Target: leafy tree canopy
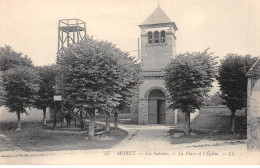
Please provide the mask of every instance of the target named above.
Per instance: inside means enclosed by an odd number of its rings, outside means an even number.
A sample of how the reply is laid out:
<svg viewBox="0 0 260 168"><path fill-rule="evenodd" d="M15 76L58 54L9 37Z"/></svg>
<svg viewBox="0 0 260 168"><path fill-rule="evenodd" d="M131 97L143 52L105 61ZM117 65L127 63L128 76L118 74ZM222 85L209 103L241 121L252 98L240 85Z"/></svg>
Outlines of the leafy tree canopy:
<svg viewBox="0 0 260 168"><path fill-rule="evenodd" d="M224 58L226 59L221 60L221 65L219 66L217 79L219 83L221 92L222 92L221 97L225 100L224 104L232 111L235 111L242 108L246 107L247 103L247 79L246 74L248 71L252 66L257 59L256 57L251 57L253 56L247 55L243 56L235 54L229 54Z"/></svg>
<svg viewBox="0 0 260 168"><path fill-rule="evenodd" d="M135 91L140 83L141 75L141 68L139 64L135 64L137 63L132 59L134 58L129 57L127 53L122 53L122 55L118 57L119 71L119 78L120 84L115 91L119 96L120 94L119 101L118 99L119 104L117 107L119 110L123 110L126 106L131 104L132 102L132 98Z"/></svg>
<svg viewBox="0 0 260 168"><path fill-rule="evenodd" d="M216 64L215 57L212 56L213 53L208 53L208 49L203 52L197 52L180 54L174 59L172 61L165 69L166 73L165 79L165 83L170 95L170 108L175 109L180 109L186 113L193 112L201 107L205 97L208 97L208 93L212 87L212 83L216 74L216 70L215 66Z"/></svg>
<svg viewBox="0 0 260 168"><path fill-rule="evenodd" d="M1 70L0 72L0 108L3 104L4 100L3 101L3 96L5 93L5 92L2 85L1 85L3 80L2 79L3 72Z"/></svg>
<svg viewBox="0 0 260 168"><path fill-rule="evenodd" d="M32 107L36 98L36 94L39 89L39 76L35 69L31 67L27 67L23 66L24 67L18 67L7 70L3 75L3 78L2 85L5 91L5 94L3 95L4 101L4 106L8 108L10 112L26 113L26 112L25 108Z"/></svg>
<svg viewBox="0 0 260 168"><path fill-rule="evenodd" d="M37 69L40 78L39 89L37 93L38 96L35 102L35 104L36 108L43 109L44 109L52 105L53 103L53 97L55 93L56 75L56 70L54 65L50 65L46 66L40 66L35 68Z"/></svg>
<svg viewBox="0 0 260 168"><path fill-rule="evenodd" d="M64 99L75 104L79 108L94 109L98 109L106 111L112 111L114 108L119 106L123 102L127 102L128 98L130 95L131 88L135 86L138 80L135 76L139 71L138 66L132 58L130 58L128 54L116 48L114 44L107 42L94 40L91 38L87 38L84 42L69 47L59 54L57 60L59 84L60 91Z"/></svg>
<svg viewBox="0 0 260 168"><path fill-rule="evenodd" d="M6 45L5 47L0 47L0 71L5 71L11 68L13 68L17 66L27 66L32 67L33 65L31 59L26 55L21 54L23 53L18 53L14 51L11 47Z"/></svg>

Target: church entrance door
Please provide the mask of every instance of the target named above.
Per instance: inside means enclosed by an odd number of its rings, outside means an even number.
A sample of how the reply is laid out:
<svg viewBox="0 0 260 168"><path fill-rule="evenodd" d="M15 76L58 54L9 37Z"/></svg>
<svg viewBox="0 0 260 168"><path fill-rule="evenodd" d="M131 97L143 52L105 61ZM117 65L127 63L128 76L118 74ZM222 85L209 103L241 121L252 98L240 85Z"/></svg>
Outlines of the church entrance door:
<svg viewBox="0 0 260 168"><path fill-rule="evenodd" d="M166 120L166 104L165 95L162 91L158 89L155 89L151 91L148 97L148 124L165 124Z"/></svg>

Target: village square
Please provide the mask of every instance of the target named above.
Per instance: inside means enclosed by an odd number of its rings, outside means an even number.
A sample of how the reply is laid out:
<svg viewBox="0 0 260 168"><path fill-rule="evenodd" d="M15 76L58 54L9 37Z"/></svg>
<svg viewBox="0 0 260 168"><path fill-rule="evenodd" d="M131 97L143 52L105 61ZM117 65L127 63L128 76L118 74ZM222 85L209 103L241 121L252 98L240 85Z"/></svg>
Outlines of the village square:
<svg viewBox="0 0 260 168"><path fill-rule="evenodd" d="M46 54L52 53L50 57L32 56L21 47L26 39L21 39L18 34L13 39L8 37L16 34L2 27L6 24L13 30L12 23L7 18L2 21L5 14L0 15L0 118L0 164L145 164L191 164L184 161L189 157L194 164L211 164L215 163L234 164L259 164L260 138L260 62L258 46L260 42L259 31L254 30L256 35L227 36L234 31L243 32L244 28L240 21L249 17L242 18L245 4L252 8L251 18L255 16L255 1L249 2L241 0L237 5L235 1L204 2L183 2L191 5L185 11L196 11L198 17L193 14L195 21L187 15L186 20L178 5L183 5L181 1L160 0L143 1L137 9L138 2L126 2L114 0L110 2L102 1L96 12L91 7L97 7L95 2L90 0L88 3L81 1L77 4L71 1L60 10L61 13L73 6L74 10L65 14L51 14L52 8L42 19L42 26L34 26L32 16L27 18L28 24L32 24L31 29L23 30L23 22L17 21L18 29L30 37L39 36L36 40L44 40L41 44L55 47L43 49ZM6 9L25 9L28 2L29 10L34 11L34 6L40 7L38 13L46 7L55 6L42 1L30 4L31 0L25 0L18 3L1 1L8 16L19 17ZM200 12L210 11L214 5L228 14L229 21L216 21L210 30L208 25L212 24L215 17L223 19L221 14L207 13L203 16ZM86 17L79 7L89 3ZM199 18L211 17L212 23L202 22ZM42 32L46 37L48 32L56 36L47 38L40 35ZM231 14L225 6L235 6ZM53 26L46 30L49 25L44 24L48 19ZM30 51L41 54L40 47ZM241 13L241 20L236 20L236 13ZM105 7L113 4L114 8L110 11ZM230 25L224 30L222 22ZM42 30L34 34L33 28ZM39 42L31 40L31 45ZM166 160L173 156L176 160ZM251 32L248 25L246 33ZM238 30L234 25L241 25ZM154 160L148 157L159 157ZM128 11L136 9L132 14ZM100 161L90 158L100 158ZM213 41L206 41L209 37ZM198 159L203 156L207 159ZM216 34L222 32L222 36Z"/></svg>

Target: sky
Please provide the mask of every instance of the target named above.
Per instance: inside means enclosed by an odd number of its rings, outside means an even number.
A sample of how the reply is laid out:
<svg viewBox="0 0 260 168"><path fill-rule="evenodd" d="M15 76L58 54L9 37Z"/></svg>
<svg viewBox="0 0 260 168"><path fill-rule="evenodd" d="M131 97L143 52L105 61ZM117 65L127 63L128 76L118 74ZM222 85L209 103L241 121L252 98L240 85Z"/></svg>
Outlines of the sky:
<svg viewBox="0 0 260 168"><path fill-rule="evenodd" d="M153 11L157 6L159 0L0 0L0 46L9 45L16 51L27 55L31 58L35 65L45 65L55 63L58 40L58 19L78 18L86 22L87 35L99 40L107 40L117 45L121 50L129 52L133 56L137 56L137 40L140 35L140 28L137 26L142 23ZM255 56L260 56L260 1L256 0L160 0L160 6L172 21L174 21L178 27L176 45L176 49L177 53L203 51L208 48L217 56L221 59L228 53L235 53L243 55L248 54Z"/></svg>

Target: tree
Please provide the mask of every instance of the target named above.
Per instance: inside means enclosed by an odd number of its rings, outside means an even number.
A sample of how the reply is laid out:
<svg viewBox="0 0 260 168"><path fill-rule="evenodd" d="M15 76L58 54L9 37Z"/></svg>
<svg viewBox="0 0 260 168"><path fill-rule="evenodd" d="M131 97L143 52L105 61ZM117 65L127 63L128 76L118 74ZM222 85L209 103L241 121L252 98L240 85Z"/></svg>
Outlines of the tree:
<svg viewBox="0 0 260 168"><path fill-rule="evenodd" d="M4 100L4 106L8 108L10 113L11 112L16 112L18 119L17 125L17 129L21 129L21 125L20 114L22 113L26 113L27 115L26 108L34 107L33 106L36 98L36 94L39 89L39 76L35 69L30 67L15 67L17 68L12 68L8 70L3 74L3 78L2 85L4 89L5 93L3 96Z"/></svg>
<svg viewBox="0 0 260 168"><path fill-rule="evenodd" d="M211 96L210 97L208 100L205 100L204 105L209 106L216 106L223 105L224 100L221 98L221 94L218 90L216 93Z"/></svg>
<svg viewBox="0 0 260 168"><path fill-rule="evenodd" d="M13 68L19 66L26 66L33 67L32 60L25 55L24 57L22 53L18 53L14 51L11 47L6 45L5 47L0 47L0 83L2 80L2 75L4 72L2 71L5 71L11 68ZM3 104L3 96L5 93L5 92L2 86L0 84L0 106L4 105Z"/></svg>
<svg viewBox="0 0 260 168"><path fill-rule="evenodd" d="M76 108L84 110L88 112L90 117L89 134L88 133L89 140L92 140L94 136L94 131L95 111L97 110L101 113L105 113L108 118L111 112L118 106L123 98L120 90L127 85L123 79L124 74L126 75L122 68L128 60L131 68L134 62L128 58L128 54L121 51L113 44L108 42L94 40L91 38L87 38L86 40L76 45L71 46L64 50L64 52L59 53L57 60L59 88L60 91L64 100L72 103L76 105ZM128 69L128 63L125 69ZM130 73L130 70L126 71ZM129 80L128 83L132 83Z"/></svg>
<svg viewBox="0 0 260 168"><path fill-rule="evenodd" d="M36 67L38 71L38 73L40 77L39 90L37 93L38 96L36 100L35 101L35 107L43 110L43 125L46 125L46 108L51 106L54 102L53 97L55 93L56 75L55 65L50 65L48 66L42 66Z"/></svg>
<svg viewBox="0 0 260 168"><path fill-rule="evenodd" d="M124 108L132 103L133 103L133 97L136 90L141 81L140 82L141 76L141 69L140 65L135 63L132 58L126 57L124 57L128 59L123 60L121 56L121 60L119 59L120 64L121 64L119 76L120 76L120 80L119 80L122 84L119 85L121 86L117 88L116 93L120 95L118 102L119 102L118 106L116 106L114 111L115 121L115 129L119 128L118 127L118 114L120 110L121 112Z"/></svg>
<svg viewBox="0 0 260 168"><path fill-rule="evenodd" d="M186 120L185 129L185 133L189 135L190 129L190 113L195 112L195 109L200 109L200 108L205 97L208 97L208 93L212 86L216 72L215 64L216 66L215 58L217 58L212 56L212 53L208 53L208 49L203 52L197 52L180 54L168 64L165 70L165 85L169 92L169 100L170 104L169 108L176 109L180 109L185 115L185 122Z"/></svg>
<svg viewBox="0 0 260 168"><path fill-rule="evenodd" d="M3 80L2 77L3 73L4 72L0 71L0 108L3 104L4 102L3 96L5 93L5 92L2 85L1 84Z"/></svg>
<svg viewBox="0 0 260 168"><path fill-rule="evenodd" d="M18 53L14 51L11 47L6 45L5 47L0 47L0 71L5 71L11 68L13 68L19 66L26 66L33 67L33 65L31 59L26 55L21 54L23 53Z"/></svg>
<svg viewBox="0 0 260 168"><path fill-rule="evenodd" d="M221 65L219 66L217 79L219 83L221 92L221 98L225 99L224 100L224 104L230 109L231 113L230 124L231 122L231 133L234 133L235 125L235 116L236 110L238 110L246 107L247 105L247 79L246 75L247 71L251 68L253 64L257 59L257 58L247 55L243 56L234 54L227 54L227 56L225 56L225 59L221 60Z"/></svg>

